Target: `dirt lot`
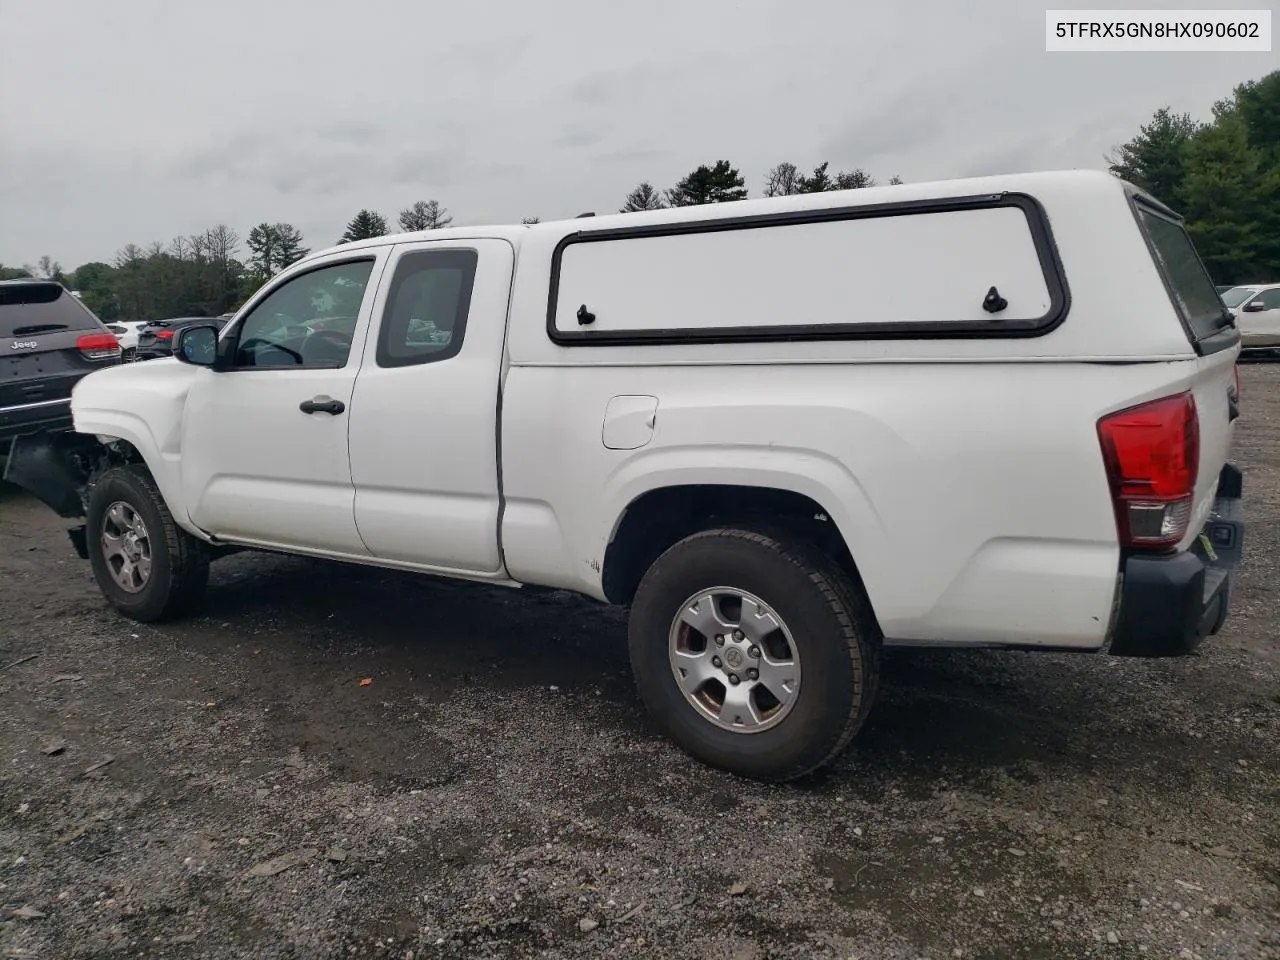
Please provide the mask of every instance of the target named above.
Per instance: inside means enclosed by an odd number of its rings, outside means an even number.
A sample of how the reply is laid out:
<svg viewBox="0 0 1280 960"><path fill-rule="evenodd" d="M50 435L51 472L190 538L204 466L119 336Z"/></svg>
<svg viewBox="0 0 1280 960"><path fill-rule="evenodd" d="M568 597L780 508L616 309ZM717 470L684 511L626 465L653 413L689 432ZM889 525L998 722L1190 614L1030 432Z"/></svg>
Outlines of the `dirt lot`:
<svg viewBox="0 0 1280 960"><path fill-rule="evenodd" d="M1245 469L1250 535L1231 622L1199 655L1173 662L1005 653L890 655L880 705L850 752L827 775L792 788L766 788L705 769L654 736L634 698L625 658L623 615L561 594L522 594L287 558L241 555L217 563L206 617L153 629L124 621L107 609L52 513L7 487L0 494L0 955L7 957L545 957L868 958L1280 958L1280 654L1273 611L1280 589L1280 364L1245 366L1239 459Z"/></svg>

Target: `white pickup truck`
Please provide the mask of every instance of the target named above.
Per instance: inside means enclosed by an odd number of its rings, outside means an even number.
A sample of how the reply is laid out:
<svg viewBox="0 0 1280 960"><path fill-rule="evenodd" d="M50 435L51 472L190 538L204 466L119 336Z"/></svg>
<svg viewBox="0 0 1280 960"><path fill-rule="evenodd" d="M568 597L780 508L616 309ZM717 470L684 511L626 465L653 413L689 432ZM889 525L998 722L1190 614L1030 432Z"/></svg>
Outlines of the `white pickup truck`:
<svg viewBox="0 0 1280 960"><path fill-rule="evenodd" d="M108 600L127 616L150 622L192 611L205 593L209 559L228 547L265 549L506 585L560 588L630 608L629 648L640 694L661 729L700 760L755 778L791 779L830 761L858 730L875 696L882 646L998 647L1155 656L1184 654L1222 626L1241 539L1241 473L1227 461L1238 407L1239 335L1174 212L1101 172L1060 172L886 187L537 224L391 235L314 253L268 283L219 334L210 324L181 330L172 358L93 373L74 389L74 433L16 441L6 475L79 524L70 532Z"/></svg>

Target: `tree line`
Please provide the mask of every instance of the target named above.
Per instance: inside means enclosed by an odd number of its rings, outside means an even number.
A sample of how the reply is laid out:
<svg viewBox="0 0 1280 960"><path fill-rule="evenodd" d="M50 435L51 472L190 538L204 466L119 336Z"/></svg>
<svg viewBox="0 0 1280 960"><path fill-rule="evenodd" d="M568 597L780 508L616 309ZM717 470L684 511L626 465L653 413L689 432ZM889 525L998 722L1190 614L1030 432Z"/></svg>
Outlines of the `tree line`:
<svg viewBox="0 0 1280 960"><path fill-rule="evenodd" d="M104 320L150 320L181 316L214 316L237 308L269 279L310 252L299 229L288 222L264 222L252 227L244 241L233 228L221 223L198 234L153 243L144 248L131 243L120 249L111 263L92 260L68 272L48 255L20 268L0 266L0 280L27 277L51 278L78 292L88 307ZM671 187L661 191L644 181L626 195L620 213L741 200L749 196L744 177L726 160L696 168ZM861 169L830 174L824 161L807 174L785 161L767 172L762 193L768 197L875 186L875 180ZM451 226L454 217L436 199L418 201L400 211L396 223L405 233ZM362 209L349 221L336 243L343 244L392 233L387 218L372 209ZM526 225L541 222L537 215L521 218Z"/></svg>
<svg viewBox="0 0 1280 960"><path fill-rule="evenodd" d="M1216 284L1280 281L1280 70L1259 79L1238 85L1227 98L1214 104L1210 121L1200 121L1164 106L1106 161L1112 173L1136 184L1181 214ZM48 255L20 268L0 267L0 279L28 276L53 278L80 292L87 305L105 320L214 315L235 309L271 277L310 252L300 231L287 221L254 225L244 240L226 224L144 248L128 243L110 263L94 261L67 272ZM701 165L664 190L644 181L627 193L619 210L624 213L742 200L750 196L744 176L727 160ZM831 173L826 161L805 172L791 162L779 162L764 175L762 194L769 197L870 187L877 183L864 169ZM422 200L400 211L396 224L405 232L449 227L454 217L436 200ZM337 243L347 243L391 233L389 221L375 210L362 209L348 222ZM529 216L522 223L539 223L539 217Z"/></svg>
<svg viewBox="0 0 1280 960"><path fill-rule="evenodd" d="M1112 173L1139 186L1184 216L1188 228L1216 284L1280 281L1280 70L1259 79L1238 85L1227 98L1216 103L1207 122L1164 106L1106 161ZM128 243L110 263L91 261L68 273L48 255L20 268L0 267L0 279L28 276L50 277L77 291L102 319L156 319L171 316L213 315L237 308L268 279L310 252L300 231L291 224L263 222L253 227L245 240L223 223L197 234L142 248ZM619 210L625 213L742 200L750 196L744 176L727 160L701 165L664 190L645 180L627 193ZM805 172L791 162L779 162L764 175L762 194L767 197L874 187L876 180L862 168L832 173L826 161ZM454 217L436 200L422 200L400 211L396 224L405 232L449 227ZM361 209L347 224L337 244L390 234L388 219L372 209ZM537 216L523 217L525 224L540 222Z"/></svg>
<svg viewBox="0 0 1280 960"><path fill-rule="evenodd" d="M178 237L167 243L155 242L143 249L132 242L119 250L111 263L96 261L83 264L68 273L50 256L42 256L36 264L13 269L0 264L0 280L30 277L53 279L78 292L85 303L103 320L149 320L183 316L214 316L237 308L269 279L310 252L299 229L287 222L263 222L253 227L243 242L238 232L221 223L199 234ZM399 224L406 231L441 228L453 221L437 200L419 201L399 213ZM389 233L385 220L369 211L361 211L348 225L338 243Z"/></svg>
<svg viewBox="0 0 1280 960"><path fill-rule="evenodd" d="M1164 106L1107 160L1112 173L1139 186L1183 216L1195 244L1216 284L1276 282L1280 279L1280 70L1236 86L1230 96L1214 104L1210 121L1200 121Z"/></svg>

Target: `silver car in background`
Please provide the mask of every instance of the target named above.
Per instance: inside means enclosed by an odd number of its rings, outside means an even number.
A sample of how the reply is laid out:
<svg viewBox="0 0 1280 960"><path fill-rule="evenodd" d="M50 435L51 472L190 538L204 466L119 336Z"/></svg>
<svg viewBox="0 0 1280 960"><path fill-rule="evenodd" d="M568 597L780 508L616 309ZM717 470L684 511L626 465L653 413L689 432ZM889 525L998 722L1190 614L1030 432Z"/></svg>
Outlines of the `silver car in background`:
<svg viewBox="0 0 1280 960"><path fill-rule="evenodd" d="M1241 333L1242 351L1246 353L1280 354L1280 284L1238 285L1221 294L1223 302L1235 318L1237 326Z"/></svg>

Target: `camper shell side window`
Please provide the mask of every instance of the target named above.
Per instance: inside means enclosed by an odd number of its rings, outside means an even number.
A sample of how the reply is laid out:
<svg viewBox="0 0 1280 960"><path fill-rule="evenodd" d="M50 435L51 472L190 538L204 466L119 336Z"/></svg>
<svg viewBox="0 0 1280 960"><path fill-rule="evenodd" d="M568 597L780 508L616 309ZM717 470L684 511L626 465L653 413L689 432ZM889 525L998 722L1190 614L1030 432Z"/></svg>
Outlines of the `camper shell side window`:
<svg viewBox="0 0 1280 960"><path fill-rule="evenodd" d="M1016 192L990 195L898 202L598 230L583 229L563 238L553 252L547 315L547 337L562 346L755 342L764 341L1038 337L1061 325L1070 307L1069 289L1044 209L1034 197Z"/></svg>

